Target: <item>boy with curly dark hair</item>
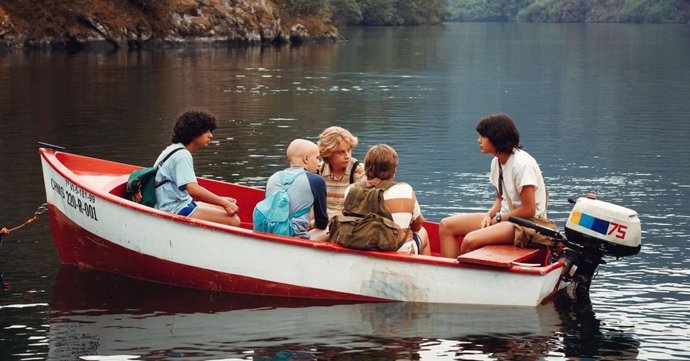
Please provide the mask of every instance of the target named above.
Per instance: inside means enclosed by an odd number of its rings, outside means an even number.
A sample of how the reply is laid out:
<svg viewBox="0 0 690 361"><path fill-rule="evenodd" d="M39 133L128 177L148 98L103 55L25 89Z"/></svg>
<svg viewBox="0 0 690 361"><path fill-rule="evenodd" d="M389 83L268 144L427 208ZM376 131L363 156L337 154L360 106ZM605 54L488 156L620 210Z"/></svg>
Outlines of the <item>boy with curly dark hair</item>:
<svg viewBox="0 0 690 361"><path fill-rule="evenodd" d="M172 144L162 151L155 163L156 165L167 156L172 154L160 167L155 178L157 202L155 208L183 216L235 226L240 226L240 219L237 214L238 208L234 199L219 196L199 185L194 171L192 153L209 145L213 137L212 131L216 128L216 118L209 114L199 111L188 111L178 117L173 129ZM196 201L205 202L197 205Z"/></svg>

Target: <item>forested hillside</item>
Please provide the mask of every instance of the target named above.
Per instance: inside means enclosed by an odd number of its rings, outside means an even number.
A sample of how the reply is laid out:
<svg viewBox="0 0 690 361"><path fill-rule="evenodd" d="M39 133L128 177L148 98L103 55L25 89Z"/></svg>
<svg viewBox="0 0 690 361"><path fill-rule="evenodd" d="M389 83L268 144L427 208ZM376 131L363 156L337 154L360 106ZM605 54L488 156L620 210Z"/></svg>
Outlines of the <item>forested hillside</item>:
<svg viewBox="0 0 690 361"><path fill-rule="evenodd" d="M408 25L435 24L445 21L601 22L670 23L690 23L690 0L64 0L56 1L34 0L0 0L0 47L66 48L72 50L80 50L102 44L115 48L138 48L150 46L177 46L190 43L212 44L217 43L294 44L323 39L340 40L337 25Z"/></svg>
<svg viewBox="0 0 690 361"><path fill-rule="evenodd" d="M690 0L449 0L449 21L515 21L538 22L622 22L645 23L690 23Z"/></svg>
<svg viewBox="0 0 690 361"><path fill-rule="evenodd" d="M414 25L440 23L447 17L448 0L333 0L327 1L312 0L330 8L332 20L339 24L362 25Z"/></svg>

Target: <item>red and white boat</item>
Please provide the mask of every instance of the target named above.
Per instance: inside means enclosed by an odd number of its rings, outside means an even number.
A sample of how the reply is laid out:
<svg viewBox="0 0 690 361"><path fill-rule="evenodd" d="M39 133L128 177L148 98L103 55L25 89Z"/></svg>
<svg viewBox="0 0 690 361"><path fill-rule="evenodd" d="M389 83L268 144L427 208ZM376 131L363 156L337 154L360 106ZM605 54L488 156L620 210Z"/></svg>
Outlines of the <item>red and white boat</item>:
<svg viewBox="0 0 690 361"><path fill-rule="evenodd" d="M131 172L140 167L41 148L40 154L54 243L62 263L92 268L159 283L224 292L304 298L362 301L398 301L434 303L528 306L538 306L565 285L561 276L565 266L563 260L547 265L547 251L543 249L523 249L510 246L490 246L467 254L459 261L433 256L415 256L386 252L352 250L327 242L314 242L252 231L251 215L254 205L264 197L264 191L244 186L200 178L199 183L217 194L236 198L240 207L241 227L233 227L179 216L140 205L123 198L126 180ZM438 253L437 223L427 222L433 255Z"/></svg>

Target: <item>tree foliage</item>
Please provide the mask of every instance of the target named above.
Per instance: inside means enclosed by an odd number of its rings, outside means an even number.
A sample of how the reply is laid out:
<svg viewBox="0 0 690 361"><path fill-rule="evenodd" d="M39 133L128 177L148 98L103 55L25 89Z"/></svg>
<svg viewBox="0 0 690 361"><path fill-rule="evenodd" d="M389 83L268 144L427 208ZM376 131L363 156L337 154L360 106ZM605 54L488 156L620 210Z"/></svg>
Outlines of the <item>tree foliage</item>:
<svg viewBox="0 0 690 361"><path fill-rule="evenodd" d="M429 23L438 23L444 20L448 14L447 8L448 4L446 0L398 0L396 6L399 18L402 24L409 25L415 25Z"/></svg>
<svg viewBox="0 0 690 361"><path fill-rule="evenodd" d="M282 0L284 10L293 15L322 16L329 16L332 21L339 24L364 25L412 25L432 23L439 23L447 18L448 0Z"/></svg>
<svg viewBox="0 0 690 361"><path fill-rule="evenodd" d="M432 23L438 23L445 20L466 21L517 21L540 22L690 22L690 0L276 0L290 15L311 16L329 19L338 24L365 25L412 25ZM152 0L128 0L134 3L149 4Z"/></svg>
<svg viewBox="0 0 690 361"><path fill-rule="evenodd" d="M326 16L330 8L330 0L285 0L284 5L285 9L292 15L313 16Z"/></svg>
<svg viewBox="0 0 690 361"><path fill-rule="evenodd" d="M340 24L360 24L363 20L363 16L362 9L359 4L356 0L331 0L332 12L331 18L335 23Z"/></svg>
<svg viewBox="0 0 690 361"><path fill-rule="evenodd" d="M368 25L397 25L400 23L395 6L396 0L357 0L362 10L363 19L361 23Z"/></svg>
<svg viewBox="0 0 690 361"><path fill-rule="evenodd" d="M686 22L690 19L690 0L449 0L450 20L463 21L516 21L543 22Z"/></svg>
<svg viewBox="0 0 690 361"><path fill-rule="evenodd" d="M621 20L627 22L647 23L648 22L656 23L665 21L667 19L673 18L674 14L685 4L688 7L689 0L639 0L635 1L627 1L621 12Z"/></svg>
<svg viewBox="0 0 690 361"><path fill-rule="evenodd" d="M515 19L517 12L531 2L530 0L466 0L462 1L458 0L450 0L450 18L454 20L467 21L509 21Z"/></svg>

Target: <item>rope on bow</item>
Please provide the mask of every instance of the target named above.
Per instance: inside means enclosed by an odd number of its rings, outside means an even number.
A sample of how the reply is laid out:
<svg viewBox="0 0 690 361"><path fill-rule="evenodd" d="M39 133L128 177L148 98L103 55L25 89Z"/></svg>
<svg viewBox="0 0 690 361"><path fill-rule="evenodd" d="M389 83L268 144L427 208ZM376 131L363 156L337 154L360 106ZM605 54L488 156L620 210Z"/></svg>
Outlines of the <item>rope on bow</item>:
<svg viewBox="0 0 690 361"><path fill-rule="evenodd" d="M40 218L40 216L48 210L47 203L43 203L38 207L33 216L28 219L23 223L17 226L12 228L0 227L0 245L2 244L2 240L4 236L12 232L22 228L29 224L33 223L35 221Z"/></svg>
<svg viewBox="0 0 690 361"><path fill-rule="evenodd" d="M48 210L47 203L43 203L38 207L33 216L28 219L23 223L17 226L12 228L0 227L0 247L2 244L2 238L12 232L22 228L29 224L33 223L35 221L44 213ZM4 279L4 274L0 269L0 286L3 286L5 284Z"/></svg>

